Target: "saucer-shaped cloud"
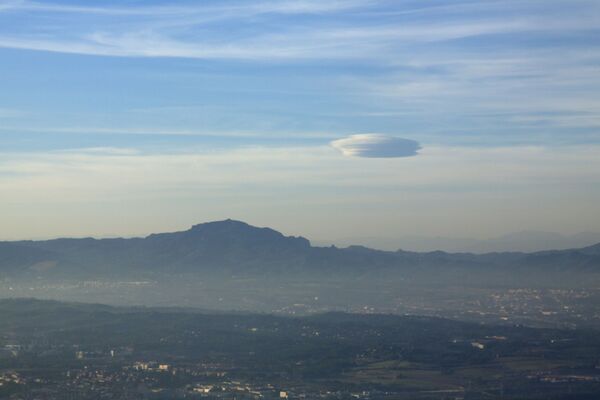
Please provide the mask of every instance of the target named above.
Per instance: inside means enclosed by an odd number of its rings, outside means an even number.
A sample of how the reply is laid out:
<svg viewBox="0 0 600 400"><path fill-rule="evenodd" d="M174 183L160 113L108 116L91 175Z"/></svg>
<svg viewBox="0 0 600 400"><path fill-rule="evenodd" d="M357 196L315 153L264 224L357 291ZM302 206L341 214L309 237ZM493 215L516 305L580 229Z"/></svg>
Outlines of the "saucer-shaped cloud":
<svg viewBox="0 0 600 400"><path fill-rule="evenodd" d="M408 157L417 155L420 148L419 143L413 140L401 138L380 134L356 134L345 138L332 141L331 145L347 156L374 158L385 158Z"/></svg>

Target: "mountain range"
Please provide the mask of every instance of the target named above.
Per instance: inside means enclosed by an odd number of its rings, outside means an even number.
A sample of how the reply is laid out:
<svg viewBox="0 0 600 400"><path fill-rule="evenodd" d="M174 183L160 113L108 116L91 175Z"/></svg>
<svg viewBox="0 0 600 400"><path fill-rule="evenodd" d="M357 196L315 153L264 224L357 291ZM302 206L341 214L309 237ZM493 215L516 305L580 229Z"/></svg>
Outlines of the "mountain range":
<svg viewBox="0 0 600 400"><path fill-rule="evenodd" d="M536 231L519 231L488 239L481 239L435 236L403 235L395 238L387 237L360 236L343 238L336 240L321 240L317 242L321 245L328 245L333 244L344 247L355 244L361 244L369 247L383 250L394 251L400 248L406 250L424 252L439 250L450 252L468 252L480 254L492 252L535 252L549 250L560 250L585 247L600 243L600 233L594 232L583 232L571 235L566 235L554 232Z"/></svg>
<svg viewBox="0 0 600 400"><path fill-rule="evenodd" d="M239 221L225 220L199 224L186 231L154 234L141 238L94 239L90 238L29 241L0 242L0 277L20 277L94 279L99 278L174 275L191 273L260 276L299 276L310 275L369 276L373 274L401 273L407 276L423 274L432 277L431 271L440 276L451 276L456 272L479 274L504 275L517 273L521 276L547 274L600 273L600 244L574 249L545 251L530 253L513 252L478 254L466 253L391 251L376 250L360 246L338 247L316 247L303 237L286 236L270 228L258 228Z"/></svg>

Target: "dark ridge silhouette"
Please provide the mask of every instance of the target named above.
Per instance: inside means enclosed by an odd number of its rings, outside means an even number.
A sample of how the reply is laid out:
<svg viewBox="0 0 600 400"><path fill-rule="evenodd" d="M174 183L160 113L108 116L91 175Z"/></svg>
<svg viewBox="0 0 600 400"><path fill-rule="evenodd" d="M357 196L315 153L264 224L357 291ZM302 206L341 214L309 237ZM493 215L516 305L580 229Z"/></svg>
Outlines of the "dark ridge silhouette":
<svg viewBox="0 0 600 400"><path fill-rule="evenodd" d="M453 272L501 273L600 273L600 244L578 249L547 251L532 253L491 253L479 255L468 253L448 253L441 251L422 253L403 251L392 252L375 250L361 246L352 246L345 248L312 246L308 240L302 237L286 236L270 228L261 228L229 219L195 225L187 231L152 234L144 238L82 239L60 239L39 241L0 242L0 272L4 276L33 275L44 277L60 277L89 278L105 276L138 276L142 274L221 273L246 274L250 276L318 274L349 276L367 276L401 271L408 273L433 271L437 274L446 274L451 276Z"/></svg>

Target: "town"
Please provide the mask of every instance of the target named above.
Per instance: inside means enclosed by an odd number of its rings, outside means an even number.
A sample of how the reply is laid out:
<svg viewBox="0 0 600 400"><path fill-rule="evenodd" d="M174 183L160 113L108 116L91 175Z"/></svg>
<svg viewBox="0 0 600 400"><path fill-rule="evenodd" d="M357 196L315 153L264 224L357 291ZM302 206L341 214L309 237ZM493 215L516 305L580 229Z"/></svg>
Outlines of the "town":
<svg viewBox="0 0 600 400"><path fill-rule="evenodd" d="M592 331L531 328L503 325L476 324L429 317L333 313L299 317L241 313L201 313L191 310L139 309L22 299L0 301L0 398L21 399L195 399L435 399L504 398L561 399L564 394L583 399L600 389L600 339Z"/></svg>

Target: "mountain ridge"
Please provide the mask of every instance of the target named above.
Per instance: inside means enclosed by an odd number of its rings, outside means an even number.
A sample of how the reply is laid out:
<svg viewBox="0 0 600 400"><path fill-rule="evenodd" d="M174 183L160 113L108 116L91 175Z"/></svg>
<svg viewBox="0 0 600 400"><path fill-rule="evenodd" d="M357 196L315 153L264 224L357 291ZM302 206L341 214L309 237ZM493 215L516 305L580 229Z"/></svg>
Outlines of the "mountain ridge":
<svg viewBox="0 0 600 400"><path fill-rule="evenodd" d="M5 276L23 273L30 273L45 276L61 275L88 276L121 275L127 273L211 273L219 271L225 273L245 273L258 276L273 273L291 274L314 273L350 273L356 275L393 270L409 271L442 268L446 271L467 269L484 270L519 268L525 270L542 268L547 271L568 270L600 272L600 243L578 249L544 251L531 253L513 252L499 252L482 254L464 253L451 253L442 251L418 252L399 250L395 252L371 249L363 246L350 246L345 248L312 246L309 240L300 236L287 236L270 228L253 226L241 221L228 219L197 224L184 231L150 234L145 237L100 239L88 238L73 239L67 238L39 241L0 242L0 273Z"/></svg>
<svg viewBox="0 0 600 400"><path fill-rule="evenodd" d="M435 236L404 235L396 237L387 237L361 236L341 238L334 240L319 240L315 242L322 246L333 244L343 247L358 243L371 248L389 251L394 251L400 248L406 250L418 252L427 252L439 250L451 253L469 253L482 254L496 252L520 252L529 253L550 250L561 250L579 248L590 246L600 242L600 233L594 232L582 232L570 235L553 232L526 230L509 233L499 236L486 239L482 239Z"/></svg>

